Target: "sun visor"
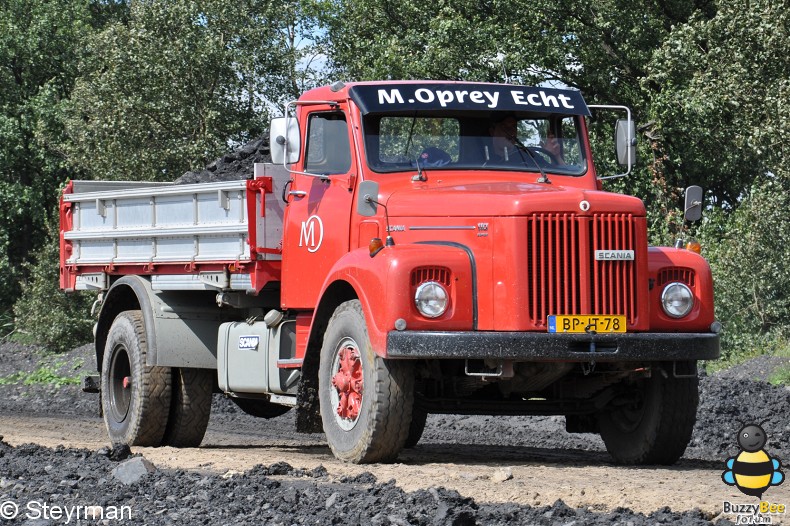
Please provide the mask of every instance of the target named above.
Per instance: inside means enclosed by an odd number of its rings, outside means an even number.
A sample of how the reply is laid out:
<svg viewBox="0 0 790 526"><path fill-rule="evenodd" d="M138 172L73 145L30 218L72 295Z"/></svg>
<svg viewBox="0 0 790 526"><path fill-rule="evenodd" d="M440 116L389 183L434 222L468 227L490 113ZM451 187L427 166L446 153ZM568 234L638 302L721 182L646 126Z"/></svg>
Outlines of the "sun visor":
<svg viewBox="0 0 790 526"><path fill-rule="evenodd" d="M519 112L529 111L589 116L590 112L580 92L575 90L507 85L468 83L389 83L385 84L356 85L349 89L349 95L359 108L362 114L379 113L406 113L429 110L482 110L492 112L504 111Z"/></svg>

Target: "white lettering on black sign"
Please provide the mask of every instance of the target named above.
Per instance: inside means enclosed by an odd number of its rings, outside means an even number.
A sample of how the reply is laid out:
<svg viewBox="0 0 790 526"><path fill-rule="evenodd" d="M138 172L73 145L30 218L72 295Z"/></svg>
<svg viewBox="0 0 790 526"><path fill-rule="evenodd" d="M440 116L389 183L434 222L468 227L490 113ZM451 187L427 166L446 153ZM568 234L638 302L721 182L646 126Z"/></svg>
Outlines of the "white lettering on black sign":
<svg viewBox="0 0 790 526"><path fill-rule="evenodd" d="M497 109L500 93L498 92L455 90L457 91L445 90L434 90L427 88L422 88L416 89L410 98L405 99L398 88L383 88L378 90L378 100L380 105L389 105L422 103L427 105L436 104L443 108L453 105L455 103L465 103L466 101L492 109Z"/></svg>
<svg viewBox="0 0 790 526"><path fill-rule="evenodd" d="M536 111L568 114L589 115L589 111L580 93L574 90L490 84L478 84L460 83L448 84L426 83L399 83L397 84L369 84L354 86L349 90L351 97L359 106L363 114L374 112L396 112L400 111L441 109L500 111L517 111L532 110Z"/></svg>

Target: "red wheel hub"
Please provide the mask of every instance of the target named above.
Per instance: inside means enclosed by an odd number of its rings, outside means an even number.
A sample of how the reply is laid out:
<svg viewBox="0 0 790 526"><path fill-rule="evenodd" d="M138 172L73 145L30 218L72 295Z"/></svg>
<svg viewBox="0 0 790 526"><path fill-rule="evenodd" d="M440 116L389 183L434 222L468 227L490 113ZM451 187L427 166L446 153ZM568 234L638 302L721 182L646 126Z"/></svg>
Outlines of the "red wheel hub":
<svg viewBox="0 0 790 526"><path fill-rule="evenodd" d="M354 420L358 417L361 407L363 387L363 378L362 367L359 352L355 347L347 346L339 350L339 366L331 381L338 393L339 399L337 414L344 419Z"/></svg>

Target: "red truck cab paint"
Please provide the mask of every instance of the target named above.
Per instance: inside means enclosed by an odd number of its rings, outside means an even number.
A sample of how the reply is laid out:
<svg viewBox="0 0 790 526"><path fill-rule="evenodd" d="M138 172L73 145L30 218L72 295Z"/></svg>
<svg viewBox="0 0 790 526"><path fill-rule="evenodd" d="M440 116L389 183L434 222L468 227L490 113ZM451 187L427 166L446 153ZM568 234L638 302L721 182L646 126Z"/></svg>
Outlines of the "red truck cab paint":
<svg viewBox="0 0 790 526"><path fill-rule="evenodd" d="M590 110L578 91L483 83L402 81L337 84L309 91L286 107L286 116L272 121L271 147L275 164L262 166L245 187L196 185L193 193L180 189L66 189L62 206L62 287L101 289L103 302L97 326L97 354L107 429L114 442L195 445L203 436L173 427L179 416L205 421L206 415L179 400L178 393L203 391L212 382L252 415L270 417L295 407L299 430L323 430L336 457L353 462L386 461L418 442L428 413L560 414L571 432L600 432L612 456L621 463L674 463L684 452L695 420L698 392L696 361L719 357L718 322L714 320L711 271L701 255L682 249L648 247L645 206L639 199L604 191L593 163L585 120ZM144 409L150 383L171 396L157 403L171 409ZM111 199L115 218L109 226L105 205ZM179 222L191 202L194 215Z"/></svg>

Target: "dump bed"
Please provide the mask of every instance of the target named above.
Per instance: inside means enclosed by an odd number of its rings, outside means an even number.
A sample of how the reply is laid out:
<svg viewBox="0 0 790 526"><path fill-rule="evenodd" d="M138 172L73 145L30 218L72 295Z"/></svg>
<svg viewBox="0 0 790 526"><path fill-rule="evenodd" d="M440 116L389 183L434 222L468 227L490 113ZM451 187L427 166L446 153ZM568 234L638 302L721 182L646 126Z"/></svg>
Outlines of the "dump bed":
<svg viewBox="0 0 790 526"><path fill-rule="evenodd" d="M266 164L256 164L254 179L178 185L166 183L72 181L65 190L61 202L61 286L66 289L102 289L108 287L112 275L150 274L153 288L163 290L260 289L264 284L254 274L266 273L264 282L278 277L284 208L280 195L289 175L282 167Z"/></svg>

